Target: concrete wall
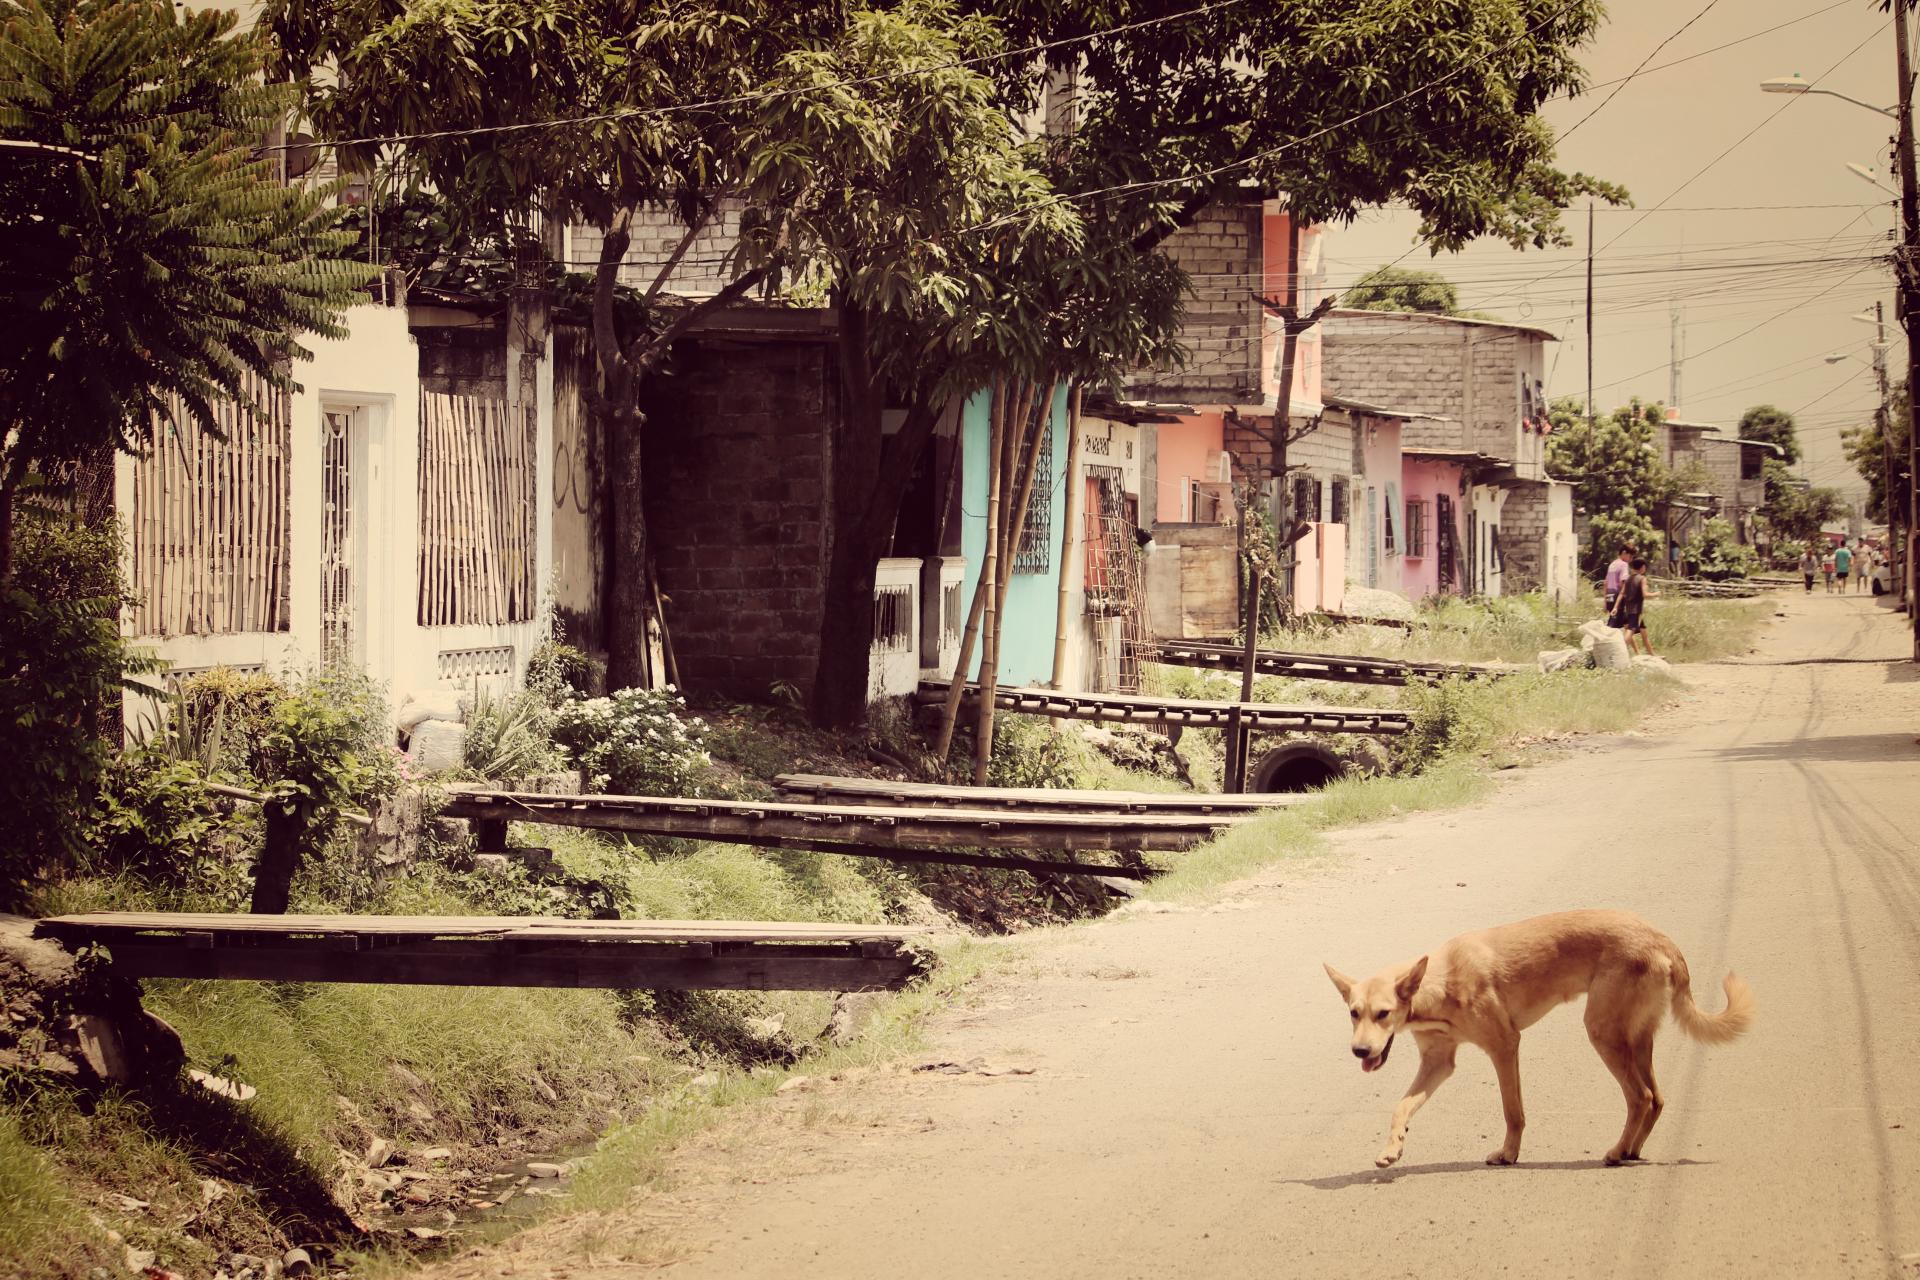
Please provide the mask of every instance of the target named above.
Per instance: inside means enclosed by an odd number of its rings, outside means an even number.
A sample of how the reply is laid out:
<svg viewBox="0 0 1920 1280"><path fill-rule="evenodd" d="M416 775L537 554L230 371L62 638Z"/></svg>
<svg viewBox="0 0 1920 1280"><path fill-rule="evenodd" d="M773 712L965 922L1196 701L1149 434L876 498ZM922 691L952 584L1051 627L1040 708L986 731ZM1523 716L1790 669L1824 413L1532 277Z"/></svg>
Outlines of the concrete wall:
<svg viewBox="0 0 1920 1280"><path fill-rule="evenodd" d="M829 347L801 342L735 343L713 341L676 348L671 375L650 380L642 394L648 413L644 484L661 590L668 598L667 617L682 678L689 687L764 699L775 680L809 689L817 656L826 565L830 432L839 404Z"/></svg>
<svg viewBox="0 0 1920 1280"><path fill-rule="evenodd" d="M1266 297L1279 300L1286 296L1289 274L1297 269L1288 262L1290 220L1281 201L1266 201L1263 207L1262 286ZM1291 399L1292 405L1317 405L1322 399L1324 356L1322 337L1325 326L1318 325L1297 336L1295 373ZM1309 312L1326 293L1325 239L1322 227L1302 227L1299 272L1299 309ZM1263 311L1260 386L1264 403L1276 404L1285 325L1278 316Z"/></svg>
<svg viewBox="0 0 1920 1280"><path fill-rule="evenodd" d="M1192 226L1174 233L1165 244L1167 254L1190 274L1192 288L1182 329L1182 341L1191 353L1184 367L1136 371L1125 380L1128 395L1142 398L1208 404L1259 403L1262 385L1264 316L1250 285L1263 277L1263 211L1258 201L1218 206L1203 211Z"/></svg>
<svg viewBox="0 0 1920 1280"><path fill-rule="evenodd" d="M1544 338L1530 330L1412 313L1335 311L1322 323L1327 393L1434 416L1408 422L1403 437L1408 448L1467 448L1513 462L1518 473L1531 478L1543 474L1544 437L1523 423L1523 383L1544 378Z"/></svg>
<svg viewBox="0 0 1920 1280"><path fill-rule="evenodd" d="M668 290L676 293L697 295L717 293L734 275L724 260L738 240L741 210L738 206L724 207L696 239L670 277ZM646 209L637 216L620 275L622 284L646 289L686 233L683 223L665 210ZM582 225L567 229L566 257L572 270L589 273L598 262L605 236L599 229Z"/></svg>
<svg viewBox="0 0 1920 1280"><path fill-rule="evenodd" d="M1510 492L1507 488L1492 484L1472 484L1468 497L1474 521L1469 530L1471 547L1464 541L1461 548L1472 556L1473 570L1469 583L1472 593L1490 597L1504 594L1504 554L1497 558L1494 552L1494 541L1502 524L1504 507Z"/></svg>
<svg viewBox="0 0 1920 1280"><path fill-rule="evenodd" d="M1371 588L1399 591L1402 587L1397 562L1386 560L1381 524L1386 484L1401 485L1401 420L1363 415L1353 428L1356 472L1349 523L1348 554L1349 578L1354 584Z"/></svg>
<svg viewBox="0 0 1920 1280"><path fill-rule="evenodd" d="M1398 561L1401 567L1401 589L1410 599L1417 600L1439 593L1438 495L1449 496L1454 508L1454 531L1456 574L1453 590L1460 590L1460 576L1464 571L1464 534L1463 509L1467 500L1461 493L1461 467L1456 463L1406 458L1402 467L1401 510L1396 513L1396 525L1399 530L1398 546L1404 551L1406 545L1405 504L1424 499L1429 515L1424 552L1419 556L1404 554L1388 558L1388 565Z"/></svg>
<svg viewBox="0 0 1920 1280"><path fill-rule="evenodd" d="M1066 392L1064 386L1055 393L1051 416L1053 459L1050 476L1035 478L1036 489L1044 478L1049 488L1051 500L1050 549L1046 573L1015 573L1009 585L998 675L1002 685L1046 684L1051 680L1060 566L1059 532L1064 512L1062 475L1067 457L1066 422ZM961 487L963 498L962 553L968 565L963 597L970 605L983 565L987 531L988 486L986 463L990 439L990 397L984 390L970 398L962 410L963 465ZM971 675L978 676L980 647L976 645Z"/></svg>
<svg viewBox="0 0 1920 1280"><path fill-rule="evenodd" d="M1223 415L1217 411L1182 416L1178 423L1160 424L1154 429L1157 445L1157 523L1190 523L1196 520L1192 488L1194 483L1216 483L1222 478L1218 460L1224 445ZM1230 465L1226 478L1231 483L1235 478Z"/></svg>

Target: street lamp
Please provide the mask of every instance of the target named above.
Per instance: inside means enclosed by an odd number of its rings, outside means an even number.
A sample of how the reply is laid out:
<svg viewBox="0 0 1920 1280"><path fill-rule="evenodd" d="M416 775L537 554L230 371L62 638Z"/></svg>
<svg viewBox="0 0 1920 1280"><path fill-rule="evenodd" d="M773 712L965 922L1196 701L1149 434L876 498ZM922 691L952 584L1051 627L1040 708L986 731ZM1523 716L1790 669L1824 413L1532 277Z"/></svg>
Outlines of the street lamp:
<svg viewBox="0 0 1920 1280"><path fill-rule="evenodd" d="M1763 92L1796 95L1814 94L1832 96L1876 112L1891 118L1899 118L1897 109L1879 107L1831 90L1818 88L1795 72L1792 76L1776 77L1761 81L1759 86Z"/></svg>
<svg viewBox="0 0 1920 1280"><path fill-rule="evenodd" d="M1897 195L1893 188L1887 186L1880 181L1877 169L1871 166L1860 164L1856 162L1846 162L1846 168L1852 173L1891 195Z"/></svg>

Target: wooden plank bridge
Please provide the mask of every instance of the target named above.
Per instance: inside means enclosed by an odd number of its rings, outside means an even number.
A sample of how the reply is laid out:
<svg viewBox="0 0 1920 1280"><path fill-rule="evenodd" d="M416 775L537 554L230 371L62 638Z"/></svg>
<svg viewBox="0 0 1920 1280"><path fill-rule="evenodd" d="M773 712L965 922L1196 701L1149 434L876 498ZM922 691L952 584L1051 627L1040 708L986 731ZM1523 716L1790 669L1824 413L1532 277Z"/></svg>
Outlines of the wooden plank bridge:
<svg viewBox="0 0 1920 1280"><path fill-rule="evenodd" d="M925 928L776 922L596 920L532 917L416 917L107 912L42 919L34 931L74 949L97 944L108 949L115 972L131 977L479 986L860 991L900 988L925 969L917 947L931 935Z"/></svg>
<svg viewBox="0 0 1920 1280"><path fill-rule="evenodd" d="M1236 795L1183 792L1162 793L1068 789L977 787L810 774L782 774L774 782L784 794L817 802L888 806L920 806L1116 814L1222 815L1250 815L1312 800L1310 795L1258 793Z"/></svg>
<svg viewBox="0 0 1920 1280"><path fill-rule="evenodd" d="M1229 813L1139 813L1035 812L980 808L891 808L866 804L813 804L616 795L556 795L465 787L453 790L440 815L474 822L481 850L505 848L505 823L512 821L881 858L886 860L994 867L1044 874L1082 874L1143 878L1151 873L1136 862L1123 865L1024 857L1009 850L1072 852L1103 851L1131 854L1188 849L1243 816Z"/></svg>
<svg viewBox="0 0 1920 1280"><path fill-rule="evenodd" d="M994 701L998 710L1065 718L1187 728L1217 728L1242 731L1287 731L1397 735L1411 728L1411 713L1400 709L1371 707L1300 706L1216 700L1199 700L1110 693L1073 693L1035 688L997 688ZM924 706L944 702L949 685L947 681L924 680L915 699ZM980 688L971 681L963 690L963 701L970 706L978 703Z"/></svg>
<svg viewBox="0 0 1920 1280"><path fill-rule="evenodd" d="M1261 675L1380 685L1402 685L1411 680L1436 680L1453 677L1494 679L1510 673L1509 669L1489 665L1413 662L1382 658L1255 650L1255 671ZM1158 640L1154 662L1238 673L1243 670L1244 649L1220 642Z"/></svg>

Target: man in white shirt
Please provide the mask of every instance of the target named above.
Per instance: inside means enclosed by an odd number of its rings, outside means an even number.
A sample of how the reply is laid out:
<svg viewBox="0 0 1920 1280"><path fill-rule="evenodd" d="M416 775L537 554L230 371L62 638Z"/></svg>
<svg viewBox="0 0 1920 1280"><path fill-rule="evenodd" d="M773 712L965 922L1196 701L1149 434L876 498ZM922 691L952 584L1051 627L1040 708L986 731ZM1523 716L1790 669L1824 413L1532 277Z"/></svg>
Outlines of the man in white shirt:
<svg viewBox="0 0 1920 1280"><path fill-rule="evenodd" d="M1626 545L1622 545L1615 561L1610 564L1606 574L1604 588L1604 603L1607 614L1611 615L1625 582L1631 571L1631 564L1633 557L1633 547Z"/></svg>

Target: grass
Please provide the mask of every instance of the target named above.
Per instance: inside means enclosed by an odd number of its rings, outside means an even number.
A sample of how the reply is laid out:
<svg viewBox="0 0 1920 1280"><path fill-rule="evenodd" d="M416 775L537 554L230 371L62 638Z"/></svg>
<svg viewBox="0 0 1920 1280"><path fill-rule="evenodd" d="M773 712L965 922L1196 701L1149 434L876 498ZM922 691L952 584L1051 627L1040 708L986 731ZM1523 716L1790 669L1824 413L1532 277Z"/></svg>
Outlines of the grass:
<svg viewBox="0 0 1920 1280"><path fill-rule="evenodd" d="M90 1225L83 1209L70 1195L53 1160L24 1134L19 1117L0 1109L0 1264L9 1274L63 1276L85 1274L91 1261L109 1261L104 1245Z"/></svg>

